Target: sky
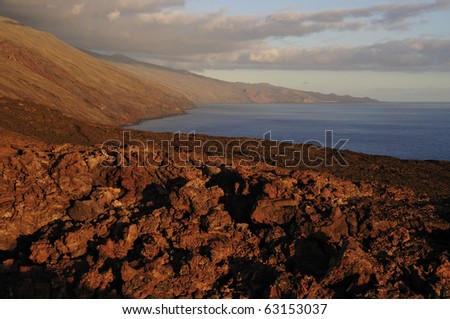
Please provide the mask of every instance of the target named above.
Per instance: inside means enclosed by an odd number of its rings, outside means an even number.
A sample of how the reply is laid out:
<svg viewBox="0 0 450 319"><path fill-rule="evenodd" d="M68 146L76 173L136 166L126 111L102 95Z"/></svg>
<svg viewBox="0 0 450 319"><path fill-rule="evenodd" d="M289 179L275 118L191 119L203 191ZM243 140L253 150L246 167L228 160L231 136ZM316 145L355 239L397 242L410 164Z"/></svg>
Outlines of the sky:
<svg viewBox="0 0 450 319"><path fill-rule="evenodd" d="M0 14L53 34L76 47L108 54L120 53L142 60L179 69L185 69L204 75L226 80L256 83L263 82L309 91L367 96L385 101L450 101L450 0L415 0L407 1L361 0L305 0L301 1L283 0L109 0L0 0Z"/></svg>

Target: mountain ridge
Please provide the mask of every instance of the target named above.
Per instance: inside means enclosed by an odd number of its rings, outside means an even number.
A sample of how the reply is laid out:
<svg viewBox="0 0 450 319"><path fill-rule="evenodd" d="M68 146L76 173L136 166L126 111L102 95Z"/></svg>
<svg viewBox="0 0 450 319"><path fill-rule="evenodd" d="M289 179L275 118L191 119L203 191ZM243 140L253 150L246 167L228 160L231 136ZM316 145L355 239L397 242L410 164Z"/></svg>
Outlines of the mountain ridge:
<svg viewBox="0 0 450 319"><path fill-rule="evenodd" d="M317 92L305 91L278 86L268 83L256 83L230 82L211 78L184 70L173 69L166 67L134 59L122 54L117 54L107 55L87 50L82 51L97 58L113 63L116 66L129 72L160 83L178 91L197 104L229 104L252 103L261 104L284 103L298 103L302 104L323 103L338 103L377 102L379 101L366 97L361 98L348 95L326 94Z"/></svg>

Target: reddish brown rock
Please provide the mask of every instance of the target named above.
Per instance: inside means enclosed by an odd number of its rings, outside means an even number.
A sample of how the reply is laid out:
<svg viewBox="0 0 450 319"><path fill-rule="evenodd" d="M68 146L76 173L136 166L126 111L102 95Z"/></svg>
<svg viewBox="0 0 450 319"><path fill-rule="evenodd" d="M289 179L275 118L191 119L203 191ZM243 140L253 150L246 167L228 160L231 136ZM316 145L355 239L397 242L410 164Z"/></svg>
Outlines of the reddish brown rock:
<svg viewBox="0 0 450 319"><path fill-rule="evenodd" d="M283 200L262 200L258 201L257 205L251 216L252 222L260 224L266 224L273 225L271 224L281 225L286 223L290 221L296 213L298 209L298 200Z"/></svg>
<svg viewBox="0 0 450 319"><path fill-rule="evenodd" d="M326 235L329 239L329 243L339 243L343 237L344 238L348 236L348 225L346 219L344 215L339 207L334 207L329 219L328 225L318 228L318 231Z"/></svg>
<svg viewBox="0 0 450 319"><path fill-rule="evenodd" d="M103 211L100 206L96 201L92 200L87 200L83 201L75 201L72 207L68 211L67 213L69 217L76 221L84 221L92 219L100 215Z"/></svg>
<svg viewBox="0 0 450 319"><path fill-rule="evenodd" d="M210 169L201 165L181 167L169 159L160 167L139 167L136 150L124 157L130 167L105 167L99 164L104 157L98 149L65 145L57 147L22 146L16 152L0 158L1 177L0 184L0 284L0 297L109 298L403 298L449 298L450 270L448 252L449 224L447 195L418 194L410 188L376 181L353 181L333 173L319 170L275 168L263 165L252 168L239 167L236 162L229 167Z"/></svg>

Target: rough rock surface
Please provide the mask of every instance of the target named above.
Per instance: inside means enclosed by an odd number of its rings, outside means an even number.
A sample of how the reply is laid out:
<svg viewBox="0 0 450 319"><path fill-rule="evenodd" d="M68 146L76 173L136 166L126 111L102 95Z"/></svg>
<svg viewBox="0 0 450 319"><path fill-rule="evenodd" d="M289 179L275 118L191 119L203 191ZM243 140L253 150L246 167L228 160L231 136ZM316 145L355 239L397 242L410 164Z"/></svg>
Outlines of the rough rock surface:
<svg viewBox="0 0 450 319"><path fill-rule="evenodd" d="M140 167L128 148L124 152L128 167L104 167L107 156L96 148L68 145L49 147L21 146L0 159L0 297L77 298L111 297L130 298L450 298L450 209L448 199L430 197L406 187L391 186L381 182L352 181L330 173L305 169L289 169L260 165L254 168L244 168L236 165L208 167L204 164L182 167L170 161L159 167Z"/></svg>

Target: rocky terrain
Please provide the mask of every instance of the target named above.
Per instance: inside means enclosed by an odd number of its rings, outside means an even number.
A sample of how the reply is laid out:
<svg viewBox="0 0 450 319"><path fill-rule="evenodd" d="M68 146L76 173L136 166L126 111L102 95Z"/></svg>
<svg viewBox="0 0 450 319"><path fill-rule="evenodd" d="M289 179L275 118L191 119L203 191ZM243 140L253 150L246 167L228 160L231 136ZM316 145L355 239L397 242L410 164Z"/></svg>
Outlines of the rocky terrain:
<svg viewBox="0 0 450 319"><path fill-rule="evenodd" d="M143 165L138 146L103 149L100 145L81 146L75 134L71 144L55 144L43 142L38 131L34 137L17 138L19 133L3 130L0 152L0 294L2 298L314 298L448 298L450 294L450 163L404 161L345 152L349 167L283 168L276 164L259 164L253 167L239 165L239 154L226 154L222 166L208 159L211 154L202 154L174 145L175 156L170 157L158 147L149 154L159 160L159 165ZM88 126L79 129L105 132L111 136L119 136L121 132L115 128ZM166 139L168 135L136 132L136 136L156 141ZM44 139L66 131L55 126L52 134L43 134ZM178 157L188 159L186 166L174 161ZM104 135L89 133L91 137L101 139Z"/></svg>

